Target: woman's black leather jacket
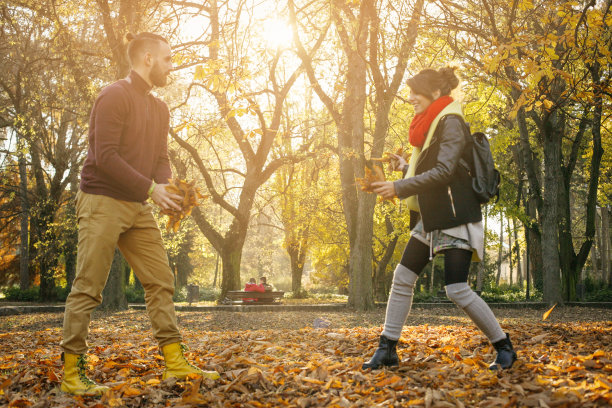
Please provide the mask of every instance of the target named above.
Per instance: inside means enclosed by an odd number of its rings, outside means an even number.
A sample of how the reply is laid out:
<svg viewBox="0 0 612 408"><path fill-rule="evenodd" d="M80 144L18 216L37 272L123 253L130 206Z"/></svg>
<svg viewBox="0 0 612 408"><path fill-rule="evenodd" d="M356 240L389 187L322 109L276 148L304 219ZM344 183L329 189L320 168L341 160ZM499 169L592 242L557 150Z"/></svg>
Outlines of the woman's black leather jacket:
<svg viewBox="0 0 612 408"><path fill-rule="evenodd" d="M398 180L394 182L397 195L402 199L416 194L425 231L429 232L433 230L445 229L468 223L482 221L481 207L472 188L472 181L468 171L458 163L462 157L471 167L473 159L470 154L472 140L467 133L468 129L462 118L457 115L451 114L443 117L439 122L428 148L421 153L417 162L415 176L407 179Z"/></svg>

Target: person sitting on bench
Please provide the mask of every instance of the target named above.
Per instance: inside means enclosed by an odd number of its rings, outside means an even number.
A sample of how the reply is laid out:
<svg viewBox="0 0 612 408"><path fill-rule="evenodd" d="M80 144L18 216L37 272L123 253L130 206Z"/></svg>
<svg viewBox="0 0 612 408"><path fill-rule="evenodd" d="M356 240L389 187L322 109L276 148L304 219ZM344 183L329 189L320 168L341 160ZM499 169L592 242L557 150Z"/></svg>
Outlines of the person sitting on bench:
<svg viewBox="0 0 612 408"><path fill-rule="evenodd" d="M245 285L244 291L247 292L265 292L265 288L262 284L257 284L255 278L250 278L249 282ZM257 300L258 299L252 298L242 298L243 302L256 302Z"/></svg>
<svg viewBox="0 0 612 408"><path fill-rule="evenodd" d="M264 276L262 276L258 279L260 279L260 283L259 286L263 287L265 292L275 291L275 288L271 285L267 283L267 278Z"/></svg>

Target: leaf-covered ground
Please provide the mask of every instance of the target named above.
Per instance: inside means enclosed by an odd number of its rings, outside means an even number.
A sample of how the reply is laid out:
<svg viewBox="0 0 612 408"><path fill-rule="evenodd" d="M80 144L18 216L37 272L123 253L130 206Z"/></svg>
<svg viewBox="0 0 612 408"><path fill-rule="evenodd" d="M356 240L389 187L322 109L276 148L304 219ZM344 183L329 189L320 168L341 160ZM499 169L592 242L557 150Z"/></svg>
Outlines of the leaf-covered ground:
<svg viewBox="0 0 612 408"><path fill-rule="evenodd" d="M84 398L67 396L58 390L61 375L60 348L62 315L56 314L23 315L0 318L0 406L26 407L69 406L94 407L114 406L143 407L171 406L266 407L286 406L309 407L405 406L438 407L583 407L612 406L612 310L580 308L556 309L544 323L541 310L494 310L505 330L509 332L520 357L513 369L498 374L489 372L486 367L494 357L493 349L461 312L450 306L445 308L425 309L415 308L405 327L399 348L403 361L398 369L364 372L359 367L375 348L384 316L382 308L369 313L251 312L178 313L185 343L191 347L190 358L204 368L217 370L222 373L221 381L161 381L163 362L151 333L146 312L130 311L111 315L95 313L90 335L91 355L91 377L112 387L111 392L101 398ZM314 329L315 318L324 318L331 323L327 329Z"/></svg>

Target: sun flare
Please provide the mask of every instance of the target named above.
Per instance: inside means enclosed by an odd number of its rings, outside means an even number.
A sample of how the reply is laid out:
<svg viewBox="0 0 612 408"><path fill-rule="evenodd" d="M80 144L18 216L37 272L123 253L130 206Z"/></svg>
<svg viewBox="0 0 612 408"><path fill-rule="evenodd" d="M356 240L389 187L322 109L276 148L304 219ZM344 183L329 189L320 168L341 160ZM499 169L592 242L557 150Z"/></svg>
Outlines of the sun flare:
<svg viewBox="0 0 612 408"><path fill-rule="evenodd" d="M284 48L288 47L292 44L293 34L291 27L285 20L273 18L275 19L264 20L263 25L262 36L267 46L271 48Z"/></svg>

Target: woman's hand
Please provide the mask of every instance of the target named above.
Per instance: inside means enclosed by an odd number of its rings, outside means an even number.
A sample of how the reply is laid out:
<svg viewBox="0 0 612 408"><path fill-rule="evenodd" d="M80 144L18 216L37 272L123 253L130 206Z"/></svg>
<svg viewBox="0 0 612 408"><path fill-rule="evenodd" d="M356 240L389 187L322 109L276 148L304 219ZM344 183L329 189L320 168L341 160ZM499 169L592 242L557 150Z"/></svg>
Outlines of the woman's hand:
<svg viewBox="0 0 612 408"><path fill-rule="evenodd" d="M181 206L177 203L182 201L182 196L168 192L165 187L169 184L156 184L153 191L151 195L151 199L160 207L165 210L166 210L171 208L181 212Z"/></svg>
<svg viewBox="0 0 612 408"><path fill-rule="evenodd" d="M371 187L372 187L374 192L380 196L385 199L391 199L397 196L394 184L394 182L388 181L382 182L375 182L371 183Z"/></svg>
<svg viewBox="0 0 612 408"><path fill-rule="evenodd" d="M400 155L395 154L391 154L391 155L395 160L392 162L394 165L393 171L403 171L404 167L408 164L405 158Z"/></svg>

